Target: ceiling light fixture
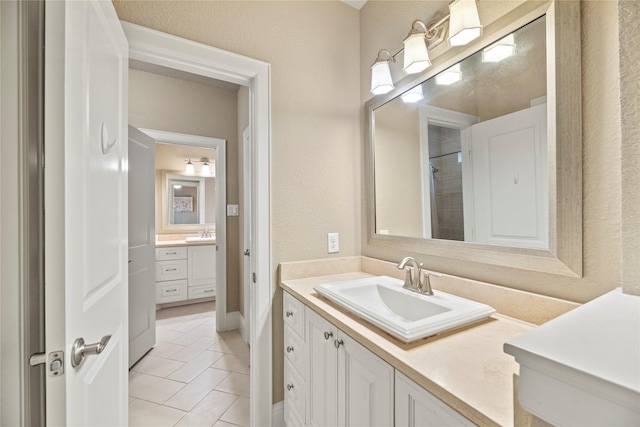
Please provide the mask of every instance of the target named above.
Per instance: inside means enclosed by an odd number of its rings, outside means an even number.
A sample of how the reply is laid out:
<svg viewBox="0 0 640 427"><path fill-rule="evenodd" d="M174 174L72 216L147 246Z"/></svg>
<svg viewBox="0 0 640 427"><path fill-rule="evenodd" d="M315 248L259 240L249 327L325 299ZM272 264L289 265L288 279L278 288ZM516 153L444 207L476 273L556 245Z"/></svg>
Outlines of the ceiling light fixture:
<svg viewBox="0 0 640 427"><path fill-rule="evenodd" d="M422 72L431 65L429 50L443 42L446 31L445 23L449 22L449 46L461 46L466 44L478 37L482 34L482 26L480 22L475 0L454 0L449 6L450 13L438 21L427 25L422 20L414 20L408 35L403 41L403 46L396 54L391 54L386 48L379 51L376 60L372 66L371 83L371 94L376 95L386 94L394 89L389 63L396 62L396 57L404 51L404 65L403 70L408 74L414 74ZM384 54L388 58L383 58Z"/></svg>
<svg viewBox="0 0 640 427"><path fill-rule="evenodd" d="M514 34L512 33L495 43L488 47L483 50L482 58L483 62L499 62L514 54L516 45L514 39Z"/></svg>

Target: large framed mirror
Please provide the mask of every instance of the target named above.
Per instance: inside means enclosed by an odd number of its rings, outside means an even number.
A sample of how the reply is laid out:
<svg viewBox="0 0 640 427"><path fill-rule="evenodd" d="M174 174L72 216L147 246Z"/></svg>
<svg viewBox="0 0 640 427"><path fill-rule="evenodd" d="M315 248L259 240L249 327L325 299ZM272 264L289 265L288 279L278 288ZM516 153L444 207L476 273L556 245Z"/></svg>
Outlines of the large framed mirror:
<svg viewBox="0 0 640 427"><path fill-rule="evenodd" d="M486 28L483 37L463 49L447 51L433 61L433 66L417 78L405 78L389 94L372 99L367 104L366 194L367 198L365 246L429 255L433 255L570 276L582 276L582 214L580 32L580 13L579 2L549 2L526 2Z"/></svg>

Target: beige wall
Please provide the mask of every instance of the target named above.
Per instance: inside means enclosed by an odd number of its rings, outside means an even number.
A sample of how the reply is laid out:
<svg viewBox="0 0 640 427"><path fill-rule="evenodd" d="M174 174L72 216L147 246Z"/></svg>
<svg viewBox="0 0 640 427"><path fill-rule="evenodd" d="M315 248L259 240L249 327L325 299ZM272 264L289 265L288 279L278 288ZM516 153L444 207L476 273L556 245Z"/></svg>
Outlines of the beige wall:
<svg viewBox="0 0 640 427"><path fill-rule="evenodd" d="M277 289L276 266L281 262L327 257L327 232L340 232L340 252L333 257L360 254L361 129L359 119L359 11L337 1L114 1L120 19L268 62L271 66L271 203L272 287L274 291L273 316L274 403L283 399L283 372L281 302L281 291ZM236 141L238 132L235 123L233 133Z"/></svg>
<svg viewBox="0 0 640 427"><path fill-rule="evenodd" d="M640 20L640 2L634 1L620 1L618 5L619 19L621 95L622 127L622 221L622 283L624 292L635 295L640 295L640 264L637 259L640 252L640 188L640 88L638 84L638 72L637 68L640 61L640 28L638 24Z"/></svg>
<svg viewBox="0 0 640 427"><path fill-rule="evenodd" d="M618 22L617 3L608 1L587 1L582 3L583 131L583 245L584 278L570 278L473 263L462 263L456 260L432 257L421 259L427 267L453 274L579 302L587 301L621 284L621 224L620 92L618 77ZM361 105L372 96L369 92L370 66L378 50L383 47L395 51L399 49L413 19L420 18L428 21L438 10L445 11L447 2L412 2L370 1L362 8L361 16ZM516 6L519 2L481 1L478 5L481 19L486 26ZM362 254L398 262L404 254L363 245ZM397 81L403 77L400 64L391 65Z"/></svg>
<svg viewBox="0 0 640 427"><path fill-rule="evenodd" d="M228 204L238 204L238 200L237 101L237 92L185 81L137 70L129 70L129 120L131 125L138 128L144 128L226 139L227 160L226 195ZM239 234L237 217L227 217L227 311L231 312L239 310L239 263L238 246Z"/></svg>

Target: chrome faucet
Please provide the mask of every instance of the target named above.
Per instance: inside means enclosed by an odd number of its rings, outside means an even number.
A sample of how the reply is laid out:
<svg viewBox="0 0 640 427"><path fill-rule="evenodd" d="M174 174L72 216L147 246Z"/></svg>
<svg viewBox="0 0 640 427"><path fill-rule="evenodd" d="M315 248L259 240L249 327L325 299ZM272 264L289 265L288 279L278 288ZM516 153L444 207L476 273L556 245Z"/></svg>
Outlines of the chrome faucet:
<svg viewBox="0 0 640 427"><path fill-rule="evenodd" d="M422 272L422 263L419 264L413 257L406 257L398 264L397 268L405 271L405 280L403 288L426 295L434 295L430 284L429 272Z"/></svg>
<svg viewBox="0 0 640 427"><path fill-rule="evenodd" d="M207 228L206 227L204 231L202 231L201 237L204 238L211 238L213 237L211 231Z"/></svg>

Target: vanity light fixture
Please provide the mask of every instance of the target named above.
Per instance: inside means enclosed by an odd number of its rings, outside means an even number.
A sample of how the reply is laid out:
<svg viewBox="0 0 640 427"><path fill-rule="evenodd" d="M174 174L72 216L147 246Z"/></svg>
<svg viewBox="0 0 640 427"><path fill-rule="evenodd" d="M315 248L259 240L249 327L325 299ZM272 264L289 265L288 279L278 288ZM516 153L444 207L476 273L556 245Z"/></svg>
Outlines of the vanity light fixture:
<svg viewBox="0 0 640 427"><path fill-rule="evenodd" d="M415 103L420 101L424 99L424 93L423 95L422 85L418 85L406 92L401 95L402 101L406 103Z"/></svg>
<svg viewBox="0 0 640 427"><path fill-rule="evenodd" d="M381 49L375 61L371 68L372 70L371 87L370 92L375 95L385 94L389 92L394 88L389 65L390 62L395 62L395 58L387 49ZM390 58L386 59L382 58L383 54L387 54Z"/></svg>
<svg viewBox="0 0 640 427"><path fill-rule="evenodd" d="M182 185L175 184L174 186L173 184L173 188L176 189L181 189L182 187Z"/></svg>
<svg viewBox="0 0 640 427"><path fill-rule="evenodd" d="M488 47L483 50L482 59L483 62L499 62L514 54L516 45L514 39L514 34L512 33L495 43Z"/></svg>
<svg viewBox="0 0 640 427"><path fill-rule="evenodd" d="M408 74L420 73L431 65L428 49L434 47L444 40L445 24L449 22L449 46L463 46L481 35L483 27L480 22L475 0L454 0L449 6L450 13L438 21L427 25L422 20L414 20L409 33L403 41L403 47L393 55L386 49L380 50L372 68L370 93L377 95L385 94L394 89L389 63L396 62L396 57L404 51L404 65L403 70ZM383 58L384 54L388 58Z"/></svg>
<svg viewBox="0 0 640 427"><path fill-rule="evenodd" d="M459 63L442 72L435 77L437 85L450 85L462 79L462 74Z"/></svg>
<svg viewBox="0 0 640 427"><path fill-rule="evenodd" d="M210 175L211 173L208 161L208 160L209 159L203 158L203 164L201 172L202 175Z"/></svg>
<svg viewBox="0 0 640 427"><path fill-rule="evenodd" d="M404 65L403 70L408 74L416 74L428 68L431 64L426 42L427 28L423 22L419 20L415 20L412 24L412 27L408 35L403 41L404 51ZM417 27L420 27L420 31Z"/></svg>
<svg viewBox="0 0 640 427"><path fill-rule="evenodd" d="M483 27L480 22L478 12L476 5L476 0L454 0L449 6L450 13L449 32L449 42L450 46L463 46L482 35L482 31Z"/></svg>
<svg viewBox="0 0 640 427"><path fill-rule="evenodd" d="M193 164L189 158L186 164L185 172L188 174L194 174L195 172L195 168Z"/></svg>

